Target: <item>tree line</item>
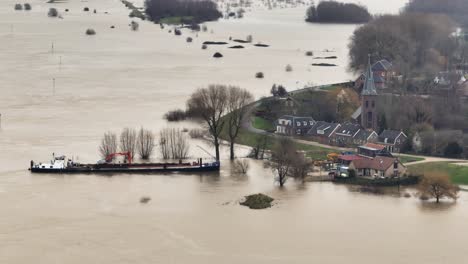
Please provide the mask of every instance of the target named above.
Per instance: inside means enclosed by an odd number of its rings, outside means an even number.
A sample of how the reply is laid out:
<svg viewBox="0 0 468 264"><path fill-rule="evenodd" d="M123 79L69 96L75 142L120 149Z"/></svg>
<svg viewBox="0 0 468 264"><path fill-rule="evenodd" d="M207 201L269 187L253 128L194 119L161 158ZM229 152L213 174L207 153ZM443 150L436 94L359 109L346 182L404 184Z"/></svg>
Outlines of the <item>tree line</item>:
<svg viewBox="0 0 468 264"><path fill-rule="evenodd" d="M131 128L124 128L118 137L116 133L110 131L105 133L102 138L99 148L99 153L103 159L107 159L112 154L118 152L127 152L131 154L132 159L138 155L143 160L149 160L152 156L157 145L155 136L152 131L142 127L138 130ZM161 130L159 136L159 149L163 159L184 159L188 157L189 149L188 137L179 128L166 128Z"/></svg>
<svg viewBox="0 0 468 264"><path fill-rule="evenodd" d="M398 15L385 15L377 17L367 24L355 30L352 36L349 46L350 68L356 72L361 71L367 66L368 56L370 53L374 61L382 59L386 59L392 63L397 72L401 74L406 80L416 77L422 77L433 76L458 60L456 51L461 47L457 45L457 40L451 36L455 29L455 23L448 17L444 15L428 14L410 14L406 13Z"/></svg>
<svg viewBox="0 0 468 264"><path fill-rule="evenodd" d="M218 11L216 3L210 0L145 0L145 7L146 13L151 20L158 23L162 18L179 17L185 19L184 23L187 24L198 23L216 20L222 16L221 12Z"/></svg>
<svg viewBox="0 0 468 264"><path fill-rule="evenodd" d="M446 0L442 1L438 0L411 0L405 7L404 11L408 13L427 13L444 14L449 16L464 27L468 27L468 18L466 15L468 12L468 1L464 0Z"/></svg>
<svg viewBox="0 0 468 264"><path fill-rule="evenodd" d="M308 9L306 13L306 21L309 22L332 23L365 23L369 21L372 17L365 6L360 5L352 3L342 3L334 1L321 1L318 5L312 4Z"/></svg>

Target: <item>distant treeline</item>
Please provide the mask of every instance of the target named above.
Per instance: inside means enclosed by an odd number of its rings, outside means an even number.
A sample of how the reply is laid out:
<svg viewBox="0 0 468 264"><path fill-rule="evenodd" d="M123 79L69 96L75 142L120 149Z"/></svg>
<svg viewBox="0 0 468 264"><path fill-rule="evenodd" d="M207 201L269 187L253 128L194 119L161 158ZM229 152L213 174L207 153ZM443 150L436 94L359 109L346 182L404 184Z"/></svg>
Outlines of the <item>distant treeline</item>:
<svg viewBox="0 0 468 264"><path fill-rule="evenodd" d="M459 23L468 28L468 16L466 15L468 12L468 0L443 0L445 1L437 0L411 0L405 7L405 12L433 13L444 14L449 16Z"/></svg>
<svg viewBox="0 0 468 264"><path fill-rule="evenodd" d="M368 11L366 7L359 5L351 3L342 3L334 1L321 1L317 6L313 5L307 10L306 19L307 22L335 23L365 23L369 21L372 17Z"/></svg>
<svg viewBox="0 0 468 264"><path fill-rule="evenodd" d="M210 0L162 0L145 0L146 13L151 20L158 23L161 19L168 18L181 18L181 21L186 24L199 23L209 21L216 20L222 16L221 12L219 12L215 3Z"/></svg>

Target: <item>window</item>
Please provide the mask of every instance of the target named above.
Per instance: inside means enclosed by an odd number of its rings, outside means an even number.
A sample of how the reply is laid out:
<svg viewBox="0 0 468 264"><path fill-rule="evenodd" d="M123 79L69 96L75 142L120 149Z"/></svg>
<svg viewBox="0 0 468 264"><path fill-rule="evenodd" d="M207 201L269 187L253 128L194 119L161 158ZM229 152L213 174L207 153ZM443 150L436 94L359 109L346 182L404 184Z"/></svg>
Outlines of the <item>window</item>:
<svg viewBox="0 0 468 264"><path fill-rule="evenodd" d="M366 99L365 104L366 108L370 107L369 106L369 103Z"/></svg>
<svg viewBox="0 0 468 264"><path fill-rule="evenodd" d="M301 130L300 129L296 129L298 130L296 131L299 136L301 134Z"/></svg>
<svg viewBox="0 0 468 264"><path fill-rule="evenodd" d="M372 108L376 107L375 106L375 101L372 101Z"/></svg>
<svg viewBox="0 0 468 264"><path fill-rule="evenodd" d="M307 126L307 121L303 121L303 125L306 126Z"/></svg>
<svg viewBox="0 0 468 264"><path fill-rule="evenodd" d="M313 121L312 121L309 122L311 127L313 125Z"/></svg>
<svg viewBox="0 0 468 264"><path fill-rule="evenodd" d="M300 127L301 125L301 123L300 122L296 122L297 127Z"/></svg>

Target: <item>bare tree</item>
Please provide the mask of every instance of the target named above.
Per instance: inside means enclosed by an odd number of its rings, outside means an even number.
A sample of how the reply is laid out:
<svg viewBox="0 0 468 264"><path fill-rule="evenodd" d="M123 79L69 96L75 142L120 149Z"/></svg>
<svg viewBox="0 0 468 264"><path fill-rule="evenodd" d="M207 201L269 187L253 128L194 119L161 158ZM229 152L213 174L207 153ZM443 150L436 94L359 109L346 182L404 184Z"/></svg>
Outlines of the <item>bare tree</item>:
<svg viewBox="0 0 468 264"><path fill-rule="evenodd" d="M187 137L180 129L172 128L166 128L160 132L160 147L161 153L164 159L170 159L168 158L177 159L183 159L187 158L189 150L189 145Z"/></svg>
<svg viewBox="0 0 468 264"><path fill-rule="evenodd" d="M291 177L300 179L304 181L307 174L311 171L312 165L312 161L306 157L303 153L296 152L296 154L292 156L295 158L292 161L292 167L290 173Z"/></svg>
<svg viewBox="0 0 468 264"><path fill-rule="evenodd" d="M250 166L249 163L248 159L236 159L234 163L234 170L239 173L246 174Z"/></svg>
<svg viewBox="0 0 468 264"><path fill-rule="evenodd" d="M149 160L151 156L155 145L154 142L154 136L150 130L147 130L142 127L139 131L138 133L137 140L137 149L140 156L143 160Z"/></svg>
<svg viewBox="0 0 468 264"><path fill-rule="evenodd" d="M284 185L289 175L290 175L292 170L297 151L296 147L293 141L289 138L283 137L278 140L274 146L272 150L272 155L270 165L273 171L277 176L277 180L282 188Z"/></svg>
<svg viewBox="0 0 468 264"><path fill-rule="evenodd" d="M427 172L424 176L421 182L418 187L420 197L435 198L437 203L439 203L439 200L445 197L455 200L459 197L457 195L459 190L458 186L454 185L451 181L447 173L441 172Z"/></svg>
<svg viewBox="0 0 468 264"><path fill-rule="evenodd" d="M268 136L266 135L259 135L255 136L255 141L256 143L254 147L253 147L249 156L255 159L264 159L265 153L266 148L268 143Z"/></svg>
<svg viewBox="0 0 468 264"><path fill-rule="evenodd" d="M136 130L131 128L124 128L120 136L120 150L123 152L130 152L132 158L135 157L137 136Z"/></svg>
<svg viewBox="0 0 468 264"><path fill-rule="evenodd" d="M222 118L226 110L227 98L227 88L223 85L209 85L209 88L201 88L191 95L191 96L187 103L188 108L191 113L195 113L199 116L206 122L209 131L212 136L216 154L216 159L220 160L219 144L220 146L219 137L224 126L224 121Z"/></svg>
<svg viewBox="0 0 468 264"><path fill-rule="evenodd" d="M235 157L234 150L235 141L238 136L241 127L248 110L248 104L253 103L253 97L251 93L247 90L232 86L228 88L227 108L228 114L227 116L228 134L230 141L230 159L234 160Z"/></svg>
<svg viewBox="0 0 468 264"><path fill-rule="evenodd" d="M101 155L102 158L105 159L111 154L117 152L117 137L115 133L111 132L106 132L103 137L100 144L99 151Z"/></svg>

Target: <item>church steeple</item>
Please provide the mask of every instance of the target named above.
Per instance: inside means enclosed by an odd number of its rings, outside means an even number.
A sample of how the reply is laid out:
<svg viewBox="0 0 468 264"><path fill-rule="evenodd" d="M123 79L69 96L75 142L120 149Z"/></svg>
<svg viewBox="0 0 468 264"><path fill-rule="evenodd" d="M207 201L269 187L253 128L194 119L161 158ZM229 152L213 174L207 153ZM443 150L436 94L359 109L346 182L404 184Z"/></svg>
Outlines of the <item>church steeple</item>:
<svg viewBox="0 0 468 264"><path fill-rule="evenodd" d="M373 71L372 72L371 58L370 60L371 55L369 54L368 62L368 66L365 75L365 80L363 88L361 95L377 95L374 78Z"/></svg>
<svg viewBox="0 0 468 264"><path fill-rule="evenodd" d="M371 130L378 131L378 127L377 120L378 116L377 105L377 91L375 86L373 73L370 58L370 54L369 56L368 67L365 76L365 80L363 88L361 95L361 126L365 129Z"/></svg>

